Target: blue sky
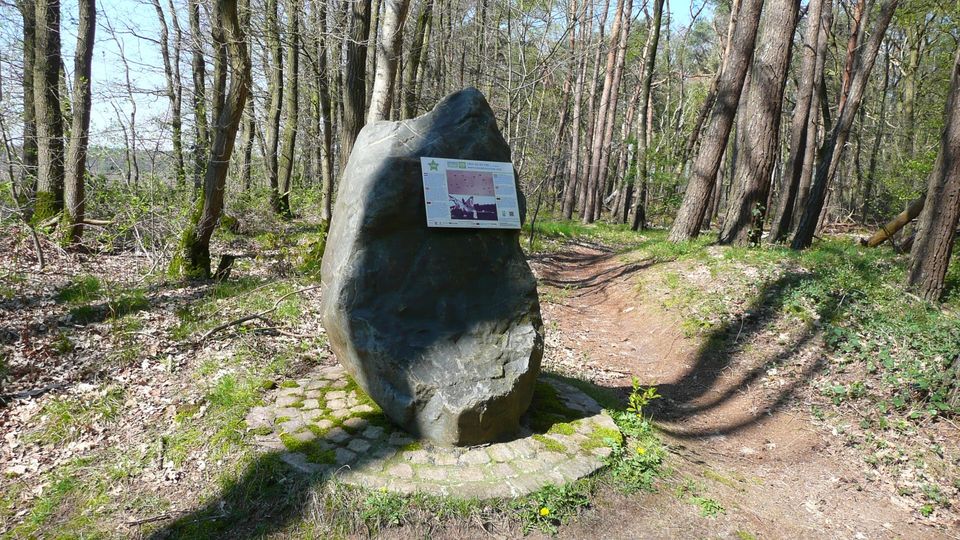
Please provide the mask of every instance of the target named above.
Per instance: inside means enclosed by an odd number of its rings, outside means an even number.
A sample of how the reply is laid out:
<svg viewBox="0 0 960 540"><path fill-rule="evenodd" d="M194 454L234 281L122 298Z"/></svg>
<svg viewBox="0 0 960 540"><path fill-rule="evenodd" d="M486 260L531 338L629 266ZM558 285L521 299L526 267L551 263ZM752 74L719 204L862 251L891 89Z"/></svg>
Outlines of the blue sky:
<svg viewBox="0 0 960 540"><path fill-rule="evenodd" d="M155 10L150 0L97 0L98 22L92 79L94 88L93 132L98 134L100 144L121 146L123 133L117 114L127 123L132 106L126 96L125 76L121 55L125 56L130 66L130 81L135 90L141 90L135 95L139 136L149 139L142 144L152 147L156 142L164 147L167 135L159 130L159 120L167 116L168 100L162 92L165 85L159 48L151 40L159 36L159 25ZM68 73L73 71L72 61L74 45L76 41L77 0L62 0L62 49ZM4 28L0 33L0 45L4 61L20 57L13 45L19 32L19 16L9 4L3 2L1 21ZM707 0L667 0L671 14L671 23L675 29L689 24L692 1L695 11ZM186 28L185 0L173 0L178 7L181 27ZM182 51L181 68L185 79L189 79L188 51ZM167 13L168 0L161 0L162 6ZM4 74L7 80L13 79L7 70ZM701 17L708 15L709 5ZM184 96L184 104L188 103L188 96Z"/></svg>

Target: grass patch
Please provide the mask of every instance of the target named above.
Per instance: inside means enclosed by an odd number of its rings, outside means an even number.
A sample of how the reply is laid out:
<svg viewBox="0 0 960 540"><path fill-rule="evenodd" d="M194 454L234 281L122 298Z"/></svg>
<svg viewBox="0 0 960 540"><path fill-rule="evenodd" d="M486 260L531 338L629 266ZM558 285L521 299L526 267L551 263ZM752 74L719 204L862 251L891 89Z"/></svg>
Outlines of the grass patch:
<svg viewBox="0 0 960 540"><path fill-rule="evenodd" d="M638 246L646 240L646 232L642 233L630 230L629 224L613 224L602 222L587 225L578 221L568 220L538 219L533 227L534 233L533 252L553 251L559 248L562 243L573 240L587 240L595 242L625 250ZM526 223L523 228L522 241L524 248L529 247L529 238L531 231L531 223Z"/></svg>
<svg viewBox="0 0 960 540"><path fill-rule="evenodd" d="M109 423L118 417L122 409L125 393L122 387L112 386L103 389L92 397L59 397L47 402L36 415L37 427L26 435L26 440L42 445L63 444L74 440L88 427L95 422Z"/></svg>
<svg viewBox="0 0 960 540"><path fill-rule="evenodd" d="M78 276L74 276L67 285L58 291L55 297L58 302L69 303L83 303L90 302L99 298L101 290L101 282L97 277L90 275L82 275Z"/></svg>
<svg viewBox="0 0 960 540"><path fill-rule="evenodd" d="M316 441L301 441L292 435L282 432L279 436L281 441L288 450L292 452L296 452L304 454L310 462L320 464L331 464L335 463L335 454L333 450L325 448Z"/></svg>

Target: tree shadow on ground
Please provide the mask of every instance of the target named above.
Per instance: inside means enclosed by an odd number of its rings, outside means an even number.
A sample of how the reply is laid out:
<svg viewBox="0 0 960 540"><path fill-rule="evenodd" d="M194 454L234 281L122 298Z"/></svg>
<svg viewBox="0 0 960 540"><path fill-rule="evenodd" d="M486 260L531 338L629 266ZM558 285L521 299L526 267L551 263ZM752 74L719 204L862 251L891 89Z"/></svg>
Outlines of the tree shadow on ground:
<svg viewBox="0 0 960 540"><path fill-rule="evenodd" d="M341 473L362 472L380 459L372 448L347 466L317 465L308 462L305 453L310 453L309 447L297 451L273 450L255 455L235 478L222 482L218 493L196 509L174 517L172 521L157 529L149 530L158 521L150 518L132 522L134 527L146 526L148 530L139 531L151 539L210 538L253 539L298 527L298 521L306 519L305 530L320 531L335 537L352 537L358 535L377 535L379 527L376 504L385 496L381 491L370 488L357 488L341 484L338 478ZM522 431L502 443L521 437L548 433L556 424L573 422L599 413L601 407L615 405L618 399L609 390L584 381L549 373L551 378L588 394L597 402L596 408L584 411L569 409L557 403L556 391L542 392L542 386L554 387L539 381L530 410L524 417ZM370 425L389 426L396 432L401 429L393 425L381 411L360 415ZM437 516L426 519L427 531L416 531L430 538L430 529L445 527L444 519L456 519L456 515ZM473 504L479 508L480 500L464 498L445 506L450 509ZM352 438L340 443L346 446ZM448 498L459 499L454 493Z"/></svg>
<svg viewBox="0 0 960 540"><path fill-rule="evenodd" d="M747 418L737 418L704 428L681 429L671 426L717 410L739 395L748 392L770 369L782 367L798 352L819 336L820 329L810 322L785 345L782 351L733 376L734 380L728 382L729 375L737 372L738 343L749 343L780 317L793 299L791 295L806 282L816 279L816 275L803 271L789 271L783 276L763 286L757 297L744 312L741 318L731 319L709 334L691 367L677 382L655 384L664 399L653 402L648 410L664 431L677 438L690 438L731 434L752 426L786 406L795 393L825 367L822 357L803 366L790 382L777 389L773 399L766 399L762 412ZM844 298L833 296L819 303L818 312L821 318L829 318L840 308Z"/></svg>

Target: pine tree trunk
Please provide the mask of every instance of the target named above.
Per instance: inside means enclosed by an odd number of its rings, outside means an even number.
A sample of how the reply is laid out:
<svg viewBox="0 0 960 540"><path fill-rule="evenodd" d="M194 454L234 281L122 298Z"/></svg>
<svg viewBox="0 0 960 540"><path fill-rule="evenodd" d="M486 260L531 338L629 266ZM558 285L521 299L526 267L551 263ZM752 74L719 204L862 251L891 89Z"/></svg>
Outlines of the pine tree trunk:
<svg viewBox="0 0 960 540"><path fill-rule="evenodd" d="M582 125L583 87L584 89L587 64L587 58L583 51L577 47L575 31L571 31L570 44L571 56L576 57L577 51L581 50L579 61L576 65L577 73L573 90L572 117L571 134L567 177L564 185L563 198L561 209L563 219L571 219L574 211L577 200ZM587 9L588 0L581 0L583 6L577 21L580 31L580 44L584 43L592 31L592 19L583 17Z"/></svg>
<svg viewBox="0 0 960 540"><path fill-rule="evenodd" d="M587 101L586 130L584 140L584 153L582 157L584 165L581 169L582 178L577 179L579 183L577 207L581 213L581 219L586 210L586 202L589 184L588 180L590 167L592 160L592 143L595 131L595 122L597 106L600 68L603 49L602 45L604 41L606 20L609 10L610 0L604 0L603 9L600 13L599 30L590 83L590 89Z"/></svg>
<svg viewBox="0 0 960 540"><path fill-rule="evenodd" d="M646 209L646 197L648 177L647 140L650 135L647 128L647 118L649 110L649 104L658 48L664 0L654 0L653 18L644 53L644 64L638 115L637 144L637 152L636 156L637 172L634 183L640 187L633 205L631 230L639 230L647 228Z"/></svg>
<svg viewBox="0 0 960 540"><path fill-rule="evenodd" d="M221 113L214 123L211 151L205 171L203 190L198 198L195 212L182 237L180 251L171 263L171 273L180 277L205 279L210 277L210 239L223 211L225 185L229 164L251 84L251 61L247 51L246 38L239 22L237 0L216 0L216 19L222 26L222 35L227 46L230 69L230 90L221 92L224 97ZM245 0L243 10L247 7Z"/></svg>
<svg viewBox="0 0 960 540"><path fill-rule="evenodd" d="M409 0L385 0L385 4L382 25L382 35L377 46L377 56L376 73L370 100L370 105L367 117L367 122L389 119L394 99L394 88L398 61L402 47L402 32L409 5Z"/></svg>
<svg viewBox="0 0 960 540"><path fill-rule="evenodd" d="M960 49L954 63L950 89L945 110L945 126L942 133L939 154L933 170L928 180L926 204L918 219L917 233L911 252L911 258L907 279L908 286L928 301L938 301L943 294L945 278L949 265L960 214Z"/></svg>
<svg viewBox="0 0 960 540"><path fill-rule="evenodd" d="M60 51L60 0L36 0L36 48L34 78L34 100L36 112L38 157L36 198L33 217L35 222L41 222L49 219L61 211L63 207L64 177L63 119L61 109L59 80L61 60Z"/></svg>
<svg viewBox="0 0 960 540"><path fill-rule="evenodd" d="M731 131L746 73L751 63L763 0L744 0L738 12L729 55L718 85L717 99L703 136L703 141L691 168L690 177L683 201L679 209L669 236L669 241L678 242L692 239L699 234L711 191L715 182L718 168Z"/></svg>
<svg viewBox="0 0 960 540"><path fill-rule="evenodd" d="M71 137L66 161L64 202L65 206L64 218L62 223L65 243L78 244L82 238L85 202L84 194L89 127L91 114L91 81L92 61L96 24L96 9L95 0L79 0L78 35L75 53Z"/></svg>
<svg viewBox="0 0 960 540"><path fill-rule="evenodd" d="M601 170L603 166L604 144L607 132L607 124L610 110L615 108L616 94L620 91L616 73L621 73L621 44L625 42L624 35L629 25L629 7L625 7L625 3L632 5L632 0L618 0L610 36L610 43L608 48L603 85L592 132L591 151L582 218L582 223L591 223L596 219L595 212L596 201L603 181ZM627 24L623 25L625 17Z"/></svg>
<svg viewBox="0 0 960 540"><path fill-rule="evenodd" d="M287 43L286 70L286 84L284 88L284 111L285 115L278 166L278 189L275 209L282 217L291 217L291 211L289 197L292 186L292 175L299 117L299 104L298 100L299 86L299 36L300 32L299 15L300 6L298 0L288 0L286 7L288 25L285 38Z"/></svg>
<svg viewBox="0 0 960 540"><path fill-rule="evenodd" d="M870 216L870 205L873 194L873 190L876 179L877 164L881 143L883 139L886 120L887 102L887 93L890 81L890 52L888 48L885 55L884 74L882 90L880 94L880 108L876 123L876 130L871 150L865 184L863 192L863 197L861 211L861 222L866 223Z"/></svg>
<svg viewBox="0 0 960 540"><path fill-rule="evenodd" d="M784 180L777 208L771 221L770 238L773 242L781 242L786 239L791 227L793 208L795 204L808 143L808 138L816 136L816 132L810 132L810 116L818 114L816 107L811 106L816 95L817 84L816 75L821 50L825 53L829 28L832 21L832 0L812 0L808 8L808 20L801 57L800 76L791 127L790 152L785 169Z"/></svg>
<svg viewBox="0 0 960 540"><path fill-rule="evenodd" d="M848 96L844 98L837 121L819 153L821 162L817 168L815 177L811 186L810 194L791 246L794 249L803 249L811 245L819 223L830 181L835 174L854 119L863 97L881 42L898 4L899 0L887 0L883 5L875 28L856 63L857 68L852 77Z"/></svg>
<svg viewBox="0 0 960 540"><path fill-rule="evenodd" d="M756 245L760 242L773 169L780 156L780 144L779 140L781 111L800 0L770 0L764 15L763 31L759 40L759 47L754 59L744 105L739 116L743 121L738 128L737 137L738 152L732 191L719 237L720 244Z"/></svg>

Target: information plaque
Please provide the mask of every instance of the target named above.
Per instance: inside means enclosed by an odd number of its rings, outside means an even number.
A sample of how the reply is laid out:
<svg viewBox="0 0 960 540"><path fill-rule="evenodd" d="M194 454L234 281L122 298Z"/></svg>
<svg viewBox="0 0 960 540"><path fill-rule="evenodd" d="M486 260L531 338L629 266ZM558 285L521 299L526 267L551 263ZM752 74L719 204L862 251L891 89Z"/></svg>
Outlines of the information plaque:
<svg viewBox="0 0 960 540"><path fill-rule="evenodd" d="M424 195L426 204L426 218L428 227L514 229L521 227L515 177L512 163L421 157Z"/></svg>

